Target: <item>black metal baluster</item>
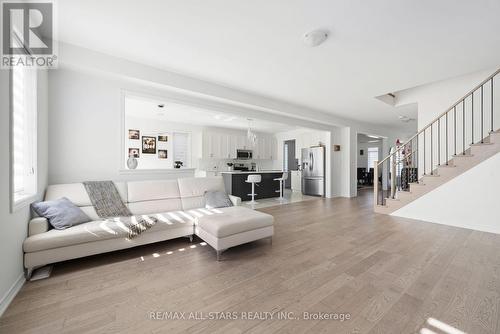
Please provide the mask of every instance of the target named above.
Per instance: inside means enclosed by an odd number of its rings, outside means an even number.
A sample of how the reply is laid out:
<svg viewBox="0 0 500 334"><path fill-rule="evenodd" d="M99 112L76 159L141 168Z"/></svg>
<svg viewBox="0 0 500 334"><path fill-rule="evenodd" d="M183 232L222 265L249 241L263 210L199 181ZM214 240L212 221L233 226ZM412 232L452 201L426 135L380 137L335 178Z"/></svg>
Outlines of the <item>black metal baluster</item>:
<svg viewBox="0 0 500 334"><path fill-rule="evenodd" d="M471 96L472 100L472 106L471 123L471 145L474 144L474 91Z"/></svg>
<svg viewBox="0 0 500 334"><path fill-rule="evenodd" d="M419 136L417 133L416 140L416 153L415 157L416 163L416 170L417 168L416 175L416 181L414 182L418 183L419 181L419 176L418 172L419 166Z"/></svg>
<svg viewBox="0 0 500 334"><path fill-rule="evenodd" d="M440 117L438 120L438 166L440 166Z"/></svg>
<svg viewBox="0 0 500 334"><path fill-rule="evenodd" d="M448 159L449 161L448 152L448 115L449 111L447 111L446 116L446 153L445 151L446 157L446 165L448 165Z"/></svg>
<svg viewBox="0 0 500 334"><path fill-rule="evenodd" d="M430 144L431 156L430 154L431 163L430 168L431 166L431 175L433 175L433 124L431 124L430 129L431 132L430 137Z"/></svg>
<svg viewBox="0 0 500 334"><path fill-rule="evenodd" d="M481 143L484 143L484 136L483 131L484 125L483 106L483 89L484 85L482 85L481 88Z"/></svg>
<svg viewBox="0 0 500 334"><path fill-rule="evenodd" d="M465 121L465 98L463 101L463 132L463 155L465 155L465 138L466 134Z"/></svg>

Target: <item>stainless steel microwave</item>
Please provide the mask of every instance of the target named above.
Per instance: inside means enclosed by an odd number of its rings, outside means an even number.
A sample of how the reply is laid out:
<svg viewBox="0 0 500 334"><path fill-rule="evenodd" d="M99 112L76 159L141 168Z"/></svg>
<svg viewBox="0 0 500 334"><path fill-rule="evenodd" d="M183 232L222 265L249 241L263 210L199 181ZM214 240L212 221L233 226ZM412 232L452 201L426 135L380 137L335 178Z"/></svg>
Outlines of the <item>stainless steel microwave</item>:
<svg viewBox="0 0 500 334"><path fill-rule="evenodd" d="M253 154L252 150L237 149L237 159L245 160L249 160L253 158Z"/></svg>

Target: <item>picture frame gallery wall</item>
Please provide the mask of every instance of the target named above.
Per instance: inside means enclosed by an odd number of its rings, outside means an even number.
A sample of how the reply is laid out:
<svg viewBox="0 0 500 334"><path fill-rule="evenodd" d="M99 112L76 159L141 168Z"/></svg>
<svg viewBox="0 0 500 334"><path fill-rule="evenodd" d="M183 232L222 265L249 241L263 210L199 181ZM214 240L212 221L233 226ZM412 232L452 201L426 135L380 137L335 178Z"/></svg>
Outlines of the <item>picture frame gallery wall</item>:
<svg viewBox="0 0 500 334"><path fill-rule="evenodd" d="M139 120L135 121L132 119L126 121L125 136L125 167L126 165L126 160L130 157L136 158L138 162L137 169L168 169L173 168L172 153L172 134L157 128L157 124L153 121L143 120Z"/></svg>

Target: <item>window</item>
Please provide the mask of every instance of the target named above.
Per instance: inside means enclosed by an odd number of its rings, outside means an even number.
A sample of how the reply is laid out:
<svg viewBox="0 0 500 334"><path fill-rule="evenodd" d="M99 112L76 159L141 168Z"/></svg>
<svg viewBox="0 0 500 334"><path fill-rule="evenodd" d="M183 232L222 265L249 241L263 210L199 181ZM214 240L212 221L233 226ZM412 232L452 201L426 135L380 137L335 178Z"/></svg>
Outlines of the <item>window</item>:
<svg viewBox="0 0 500 334"><path fill-rule="evenodd" d="M368 154L367 158L368 164L368 169L373 168L374 168L374 162L379 160L378 147L370 147L372 148L368 148Z"/></svg>
<svg viewBox="0 0 500 334"><path fill-rule="evenodd" d="M12 183L11 187L12 205L13 210L27 203L37 192L37 81L37 74L36 69L29 69L22 66L15 66L11 72L11 141L11 171Z"/></svg>

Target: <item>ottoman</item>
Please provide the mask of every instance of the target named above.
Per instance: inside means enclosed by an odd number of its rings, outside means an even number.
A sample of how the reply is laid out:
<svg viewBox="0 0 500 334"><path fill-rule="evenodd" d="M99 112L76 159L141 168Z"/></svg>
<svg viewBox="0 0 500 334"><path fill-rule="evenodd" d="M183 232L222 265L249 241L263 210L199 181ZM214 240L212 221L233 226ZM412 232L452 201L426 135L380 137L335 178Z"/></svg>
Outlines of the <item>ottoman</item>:
<svg viewBox="0 0 500 334"><path fill-rule="evenodd" d="M217 251L217 260L220 260L221 253L228 248L264 238L272 238L274 231L273 223L275 218L271 215L240 206L235 206L231 207L215 209L216 213L196 218L195 223L195 234L205 241Z"/></svg>

